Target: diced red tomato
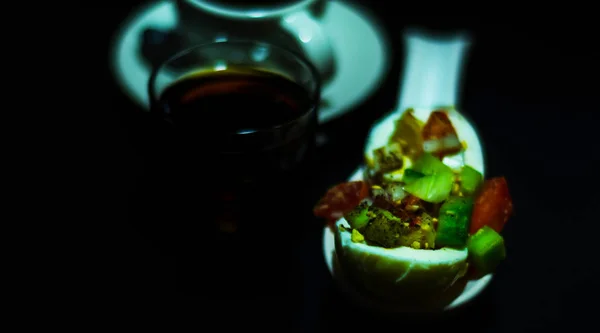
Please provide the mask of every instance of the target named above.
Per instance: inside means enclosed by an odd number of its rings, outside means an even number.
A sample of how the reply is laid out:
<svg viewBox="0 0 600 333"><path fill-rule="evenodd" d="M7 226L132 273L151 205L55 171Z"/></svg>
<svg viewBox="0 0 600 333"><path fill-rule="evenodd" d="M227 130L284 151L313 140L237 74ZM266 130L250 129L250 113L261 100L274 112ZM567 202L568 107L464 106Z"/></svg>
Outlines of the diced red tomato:
<svg viewBox="0 0 600 333"><path fill-rule="evenodd" d="M442 111L433 111L430 115L422 130L422 136L424 140L428 140L439 139L449 136L457 137L457 134L446 112Z"/></svg>
<svg viewBox="0 0 600 333"><path fill-rule="evenodd" d="M482 227L486 225L498 232L502 230L505 224L512 214L513 210L513 204L509 192L507 183L504 177L496 177L485 181L480 192L477 197L474 204L470 229L470 233L473 234Z"/></svg>
<svg viewBox="0 0 600 333"><path fill-rule="evenodd" d="M330 223L335 221L353 209L365 198L369 195L369 187L367 183L363 181L353 181L339 184L329 189L324 196L314 208L313 213L315 216L327 219Z"/></svg>
<svg viewBox="0 0 600 333"><path fill-rule="evenodd" d="M415 196L410 194L402 200L400 205L391 209L392 214L398 217L404 221L409 221L410 225L417 224L421 224L420 216L416 213L418 209L422 208L423 204L422 200Z"/></svg>
<svg viewBox="0 0 600 333"><path fill-rule="evenodd" d="M459 140L456 131L451 122L446 112L442 111L433 111L430 115L422 130L422 136L424 143L424 150L441 159L446 155L450 155L458 152L462 149L462 145Z"/></svg>
<svg viewBox="0 0 600 333"><path fill-rule="evenodd" d="M402 204L406 210L406 207L411 206L421 206L422 202L420 201L422 200L417 197L411 194L410 193L407 197L402 200Z"/></svg>

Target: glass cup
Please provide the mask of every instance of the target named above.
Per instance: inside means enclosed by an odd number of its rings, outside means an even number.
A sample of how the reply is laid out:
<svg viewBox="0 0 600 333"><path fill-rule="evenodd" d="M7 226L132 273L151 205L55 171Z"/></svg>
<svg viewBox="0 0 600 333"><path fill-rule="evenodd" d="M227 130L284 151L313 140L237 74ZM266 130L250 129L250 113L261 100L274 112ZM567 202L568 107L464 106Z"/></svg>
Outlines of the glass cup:
<svg viewBox="0 0 600 333"><path fill-rule="evenodd" d="M334 54L329 36L324 29L322 14L327 6L327 1L321 0L283 0L277 1L255 0L246 1L232 0L176 0L175 5L178 18L177 30L185 43L197 44L224 37L231 38L257 39L288 48L306 56L317 69L324 80L329 79L335 70Z"/></svg>
<svg viewBox="0 0 600 333"><path fill-rule="evenodd" d="M318 107L321 85L317 71L303 56L281 47L261 42L240 40L213 42L192 47L178 53L153 70L148 85L152 114L169 123L169 153L162 157L160 176L168 178L171 185L159 193L169 212L168 217L159 221L158 234L164 247L180 255L191 256L203 256L204 274L219 272L217 280L223 284L227 276L235 277L246 269L267 272L273 264L265 254L271 251L286 251L296 228L303 221L297 221L298 210L312 210L303 197L302 186L312 173Z"/></svg>

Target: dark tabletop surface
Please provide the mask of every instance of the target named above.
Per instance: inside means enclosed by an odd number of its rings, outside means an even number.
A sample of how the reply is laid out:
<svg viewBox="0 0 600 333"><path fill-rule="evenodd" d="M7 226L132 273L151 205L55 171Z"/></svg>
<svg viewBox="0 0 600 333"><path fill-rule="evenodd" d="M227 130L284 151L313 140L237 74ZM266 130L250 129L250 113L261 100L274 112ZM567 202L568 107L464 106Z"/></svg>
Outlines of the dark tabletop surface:
<svg viewBox="0 0 600 333"><path fill-rule="evenodd" d="M597 242L600 222L597 216L599 158L597 153L598 101L599 52L594 42L593 21L574 9L549 7L545 14L488 3L485 8L456 7L425 13L425 4L409 12L392 11L388 1L369 1L367 7L381 20L393 43L393 61L381 88L364 103L351 112L321 128L331 141L319 149L319 161L322 167L307 191L315 201L331 184L345 180L361 161L364 139L371 123L394 106L403 62L400 35L404 27L419 26L439 32L469 30L476 37L465 70L461 109L471 118L482 136L489 176L504 175L509 182L516 212L504 231L508 255L491 284L471 306L440 318L402 318L391 321L357 310L336 290L322 258L321 237L322 224L308 213L304 237L295 246L292 260L298 271L298 287L289 302L273 305L219 303L211 300L202 318L239 317L222 309L245 309L252 321L246 322L251 326L258 322L281 331L328 331L362 327L420 330L455 329L483 332L527 332L551 329L582 329L594 324L598 271ZM104 63L110 39L116 28L138 2L120 1L113 4L103 3L92 9L98 19L94 19L93 52L100 54L97 64L99 83L109 97L98 102L97 120L105 125L102 137L101 188L106 190L99 214L110 230L100 244L102 253L107 259L104 281L118 297L141 293L152 296L170 295L179 300L191 300L192 307L203 306L202 297L187 294L193 282L186 278L188 259L169 256L156 249L128 223L137 218L131 211L143 172L151 169L136 148L137 108L116 86Z"/></svg>

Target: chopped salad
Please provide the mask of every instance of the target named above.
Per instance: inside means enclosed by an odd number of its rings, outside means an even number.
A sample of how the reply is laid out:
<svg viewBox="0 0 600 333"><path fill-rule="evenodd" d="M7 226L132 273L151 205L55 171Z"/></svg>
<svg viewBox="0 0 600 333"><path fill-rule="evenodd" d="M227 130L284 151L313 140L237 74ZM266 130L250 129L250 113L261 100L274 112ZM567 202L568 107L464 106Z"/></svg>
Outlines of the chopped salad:
<svg viewBox="0 0 600 333"><path fill-rule="evenodd" d="M505 177L484 178L481 172L468 165L456 166L452 168L443 162L445 158L462 154L467 147L460 139L446 112L442 110L433 111L424 124L415 118L411 110L407 110L396 122L394 131L385 146L377 148L366 156L366 166L363 181L351 181L336 185L328 191L314 208L314 214L327 220L332 228L336 220L344 217L350 226L343 229L351 233L353 241L386 248L408 247L420 250L433 251L445 247L468 249L470 262L478 272L483 274L491 272L505 257L504 241L500 233L513 212L513 205Z"/></svg>

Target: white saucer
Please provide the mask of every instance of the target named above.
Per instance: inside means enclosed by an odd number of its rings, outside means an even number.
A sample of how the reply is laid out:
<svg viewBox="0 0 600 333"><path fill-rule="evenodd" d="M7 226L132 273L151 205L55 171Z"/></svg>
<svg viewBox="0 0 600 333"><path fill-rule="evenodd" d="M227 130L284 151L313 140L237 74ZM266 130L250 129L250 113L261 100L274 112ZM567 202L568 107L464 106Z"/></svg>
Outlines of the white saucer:
<svg viewBox="0 0 600 333"><path fill-rule="evenodd" d="M324 102L320 109L319 121L323 123L340 116L370 96L379 86L390 61L389 45L383 29L379 28L375 20L362 12L359 8L343 2L331 1L322 19L324 29L329 35L336 58L337 69L335 75L323 89L322 96ZM147 28L167 29L175 27L177 21L175 7L171 1L162 1L142 8L132 14L122 27L115 41L112 57L114 75L120 86L133 100L144 108L148 109L147 82L151 69L145 64L139 51L143 31Z"/></svg>
<svg viewBox="0 0 600 333"><path fill-rule="evenodd" d="M335 257L335 243L334 234L330 227L325 226L323 232L323 250L326 264L330 272L340 287L354 300L360 305L386 312L401 312L407 310L402 308L396 309L385 307L370 300L359 294L355 289L351 287L346 279L342 274L338 273L334 270L335 264L334 255ZM494 274L490 273L478 279L467 281L461 293L449 304L443 308L444 311L452 310L473 300L476 296L480 294L491 281ZM348 181L363 180L363 168L358 168L349 179Z"/></svg>

